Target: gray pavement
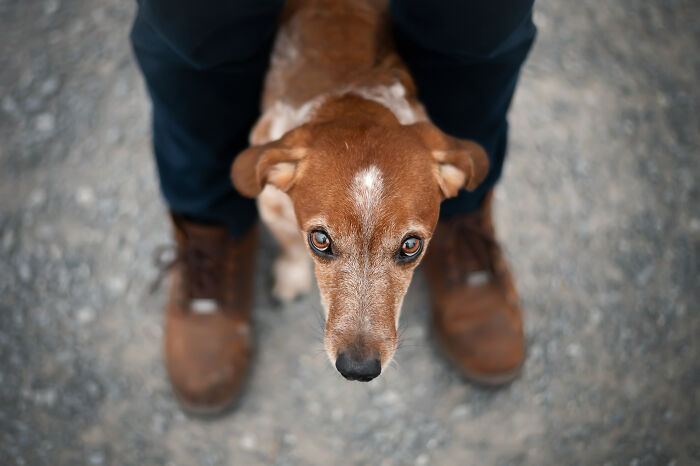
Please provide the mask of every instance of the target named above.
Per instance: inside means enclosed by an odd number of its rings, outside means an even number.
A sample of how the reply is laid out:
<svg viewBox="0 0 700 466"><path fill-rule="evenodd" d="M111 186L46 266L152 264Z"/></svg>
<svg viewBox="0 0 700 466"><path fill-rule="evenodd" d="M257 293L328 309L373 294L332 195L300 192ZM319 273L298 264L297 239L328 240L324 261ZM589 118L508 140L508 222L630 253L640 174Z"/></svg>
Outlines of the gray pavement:
<svg viewBox="0 0 700 466"><path fill-rule="evenodd" d="M213 422L189 419L180 412L170 391L161 362L161 324L164 290L149 296L146 285L156 274L149 258L156 245L169 242L168 227L159 195L149 145L149 104L126 39L135 4L124 0L0 0L0 464L97 464L500 465L700 465L700 123L698 116L700 5L696 0L571 2L543 0L537 4L538 41L523 74L511 117L510 159L497 194L497 225L516 273L526 311L529 354L523 377L502 391L484 391L464 383L436 354L427 338L427 299L424 279L418 274L405 301L402 325L406 331L396 361L379 380L368 384L346 383L325 360L320 341L318 293L282 309L270 297L269 267L274 249L268 235L261 245L255 308L260 349L248 389L236 412Z"/></svg>

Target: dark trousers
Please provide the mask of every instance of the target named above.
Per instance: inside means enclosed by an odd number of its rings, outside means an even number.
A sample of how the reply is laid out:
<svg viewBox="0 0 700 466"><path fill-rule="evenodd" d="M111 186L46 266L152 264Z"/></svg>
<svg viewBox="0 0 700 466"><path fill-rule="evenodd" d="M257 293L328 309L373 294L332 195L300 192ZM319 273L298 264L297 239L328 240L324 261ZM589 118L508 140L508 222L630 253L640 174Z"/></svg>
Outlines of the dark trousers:
<svg viewBox="0 0 700 466"><path fill-rule="evenodd" d="M204 3L185 0L140 0L131 38L137 61L144 75L153 105L153 143L162 192L172 211L203 222L227 224L234 235L242 234L253 224L257 216L254 201L241 197L229 181L232 159L247 146L248 134L259 113L260 96L276 25L285 0L238 0ZM449 135L476 140L485 147L491 162L490 172L485 182L473 193L462 191L458 197L444 201L441 208L441 217L474 211L500 176L506 151L507 129L506 114L512 98L520 69L537 33L532 22L532 0L493 0L489 2L460 0L391 0L391 11L398 51L409 67L417 84L420 98L434 123Z"/></svg>

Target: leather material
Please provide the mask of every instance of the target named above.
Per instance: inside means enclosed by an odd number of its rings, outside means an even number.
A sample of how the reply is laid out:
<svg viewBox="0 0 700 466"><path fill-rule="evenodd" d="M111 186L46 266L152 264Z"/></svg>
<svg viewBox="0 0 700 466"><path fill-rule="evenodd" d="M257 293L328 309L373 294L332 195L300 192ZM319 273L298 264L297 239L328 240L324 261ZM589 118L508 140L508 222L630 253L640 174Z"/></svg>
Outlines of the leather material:
<svg viewBox="0 0 700 466"><path fill-rule="evenodd" d="M509 382L517 375L525 357L525 345L522 314L513 280L495 236L491 213L492 193L489 194L477 212L455 216L439 222L423 262L432 298L432 319L434 333L439 344L450 360L469 378L480 383L494 385Z"/></svg>
<svg viewBox="0 0 700 466"><path fill-rule="evenodd" d="M220 411L235 400L248 374L253 344L251 316L254 260L257 240L257 227L238 239L231 237L226 227L198 225L173 215L174 232L177 244L177 258L175 259L166 308L165 335L165 355L167 371L174 391L182 405L190 411L203 413Z"/></svg>

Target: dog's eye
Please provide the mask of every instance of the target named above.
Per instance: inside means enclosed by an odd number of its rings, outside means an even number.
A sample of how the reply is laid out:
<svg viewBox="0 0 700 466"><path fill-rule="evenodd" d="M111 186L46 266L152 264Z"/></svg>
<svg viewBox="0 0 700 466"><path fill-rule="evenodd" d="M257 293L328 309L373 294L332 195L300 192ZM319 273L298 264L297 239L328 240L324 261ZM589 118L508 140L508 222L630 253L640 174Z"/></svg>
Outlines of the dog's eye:
<svg viewBox="0 0 700 466"><path fill-rule="evenodd" d="M402 249L402 253L409 257L416 255L419 251L421 247L421 243L420 238L412 237L407 239L403 242Z"/></svg>
<svg viewBox="0 0 700 466"><path fill-rule="evenodd" d="M332 255L331 240L327 233L321 230L315 230L310 233L308 238L312 251L323 257L327 257Z"/></svg>
<svg viewBox="0 0 700 466"><path fill-rule="evenodd" d="M423 243L422 239L418 237L413 236L407 238L403 241L402 245L395 258L396 262L400 264L403 264L411 262L417 258L420 254L422 250Z"/></svg>

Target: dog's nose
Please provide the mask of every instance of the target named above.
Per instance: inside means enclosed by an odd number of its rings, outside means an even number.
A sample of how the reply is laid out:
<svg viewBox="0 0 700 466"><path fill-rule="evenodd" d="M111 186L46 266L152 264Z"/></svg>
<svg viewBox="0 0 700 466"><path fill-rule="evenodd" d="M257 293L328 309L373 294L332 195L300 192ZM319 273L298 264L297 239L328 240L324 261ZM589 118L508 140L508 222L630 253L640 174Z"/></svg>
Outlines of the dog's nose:
<svg viewBox="0 0 700 466"><path fill-rule="evenodd" d="M338 355L336 362L336 368L346 379L367 382L377 377L381 372L381 363L379 359L373 358L355 359L347 352L343 352Z"/></svg>

